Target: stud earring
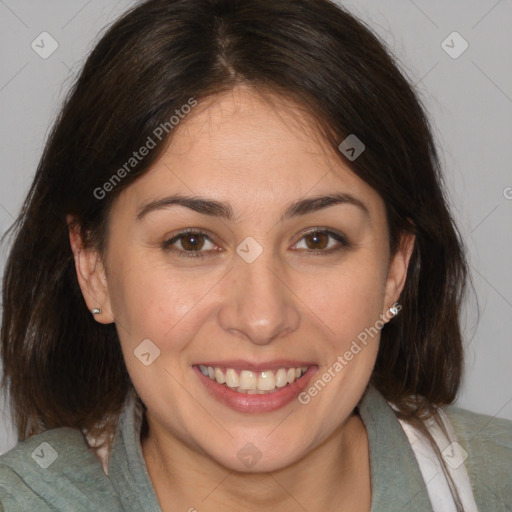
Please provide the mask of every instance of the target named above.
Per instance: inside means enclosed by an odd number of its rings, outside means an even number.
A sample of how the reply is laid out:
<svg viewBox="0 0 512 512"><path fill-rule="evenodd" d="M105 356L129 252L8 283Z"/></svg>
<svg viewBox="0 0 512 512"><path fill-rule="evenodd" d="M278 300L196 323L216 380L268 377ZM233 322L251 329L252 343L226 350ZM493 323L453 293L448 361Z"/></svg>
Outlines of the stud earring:
<svg viewBox="0 0 512 512"><path fill-rule="evenodd" d="M393 317L397 315L399 312L398 308L394 306L393 306L389 308L389 312L391 313Z"/></svg>
<svg viewBox="0 0 512 512"><path fill-rule="evenodd" d="M101 313L101 309L99 308L94 308L93 310L92 308L92 313L93 315L97 315Z"/></svg>

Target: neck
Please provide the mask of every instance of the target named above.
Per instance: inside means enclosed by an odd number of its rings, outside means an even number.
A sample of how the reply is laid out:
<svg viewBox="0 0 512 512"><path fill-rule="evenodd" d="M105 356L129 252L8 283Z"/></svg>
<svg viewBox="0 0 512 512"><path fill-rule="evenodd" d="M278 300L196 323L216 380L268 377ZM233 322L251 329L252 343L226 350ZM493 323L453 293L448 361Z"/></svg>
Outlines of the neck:
<svg viewBox="0 0 512 512"><path fill-rule="evenodd" d="M336 502L336 511L369 512L371 505L370 476L368 442L365 428L358 414L354 413L327 439L304 457L293 464L277 471L257 473L239 473L220 465L203 453L199 453L153 423L151 416L147 416L148 426L147 435L141 439L142 449L148 470L163 511L170 510L226 511L245 510L249 512L265 512L306 510L310 512L331 510Z"/></svg>

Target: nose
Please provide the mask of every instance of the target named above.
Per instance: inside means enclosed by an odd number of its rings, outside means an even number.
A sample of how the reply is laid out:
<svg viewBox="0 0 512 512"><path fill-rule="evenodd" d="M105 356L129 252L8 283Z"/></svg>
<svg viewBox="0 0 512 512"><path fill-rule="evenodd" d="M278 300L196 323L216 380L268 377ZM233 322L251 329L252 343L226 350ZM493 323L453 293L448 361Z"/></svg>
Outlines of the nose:
<svg viewBox="0 0 512 512"><path fill-rule="evenodd" d="M298 300L286 279L285 269L277 269L270 252L264 251L253 263L248 263L241 258L237 257L228 279L223 284L222 305L219 311L218 319L221 326L226 332L234 333L245 338L258 345L264 345L279 337L292 332L298 328L301 318L298 306Z"/></svg>

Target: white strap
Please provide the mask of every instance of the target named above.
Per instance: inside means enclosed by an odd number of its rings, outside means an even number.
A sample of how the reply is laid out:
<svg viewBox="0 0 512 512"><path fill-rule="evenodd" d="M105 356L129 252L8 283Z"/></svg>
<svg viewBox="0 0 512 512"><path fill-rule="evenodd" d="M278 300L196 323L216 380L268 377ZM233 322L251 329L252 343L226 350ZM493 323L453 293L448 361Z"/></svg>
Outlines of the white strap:
<svg viewBox="0 0 512 512"><path fill-rule="evenodd" d="M456 512L456 506L440 462L428 439L417 429L404 420L398 419L408 439L417 459L428 493L434 512ZM426 425L443 455L450 474L458 491L465 512L478 512L466 467L464 462L467 457L467 453L457 442L453 428L448 418L442 409L437 409L449 435L449 439L444 435L440 428L434 420L427 421Z"/></svg>

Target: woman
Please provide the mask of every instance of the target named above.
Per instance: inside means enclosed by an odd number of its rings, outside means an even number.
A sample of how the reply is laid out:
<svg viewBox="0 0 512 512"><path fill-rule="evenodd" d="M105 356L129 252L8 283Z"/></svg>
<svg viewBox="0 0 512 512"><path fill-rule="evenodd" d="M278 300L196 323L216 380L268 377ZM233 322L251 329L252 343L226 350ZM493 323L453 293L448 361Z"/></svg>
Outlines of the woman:
<svg viewBox="0 0 512 512"><path fill-rule="evenodd" d="M52 132L17 225L3 285L2 359L20 444L0 458L0 502L5 510L161 510L165 511L298 510L506 510L512 503L509 468L512 460L512 424L452 407L461 380L463 353L458 318L467 273L464 252L443 194L437 157L425 115L410 86L379 41L349 14L326 0L150 0L137 6L110 28L89 57Z"/></svg>

